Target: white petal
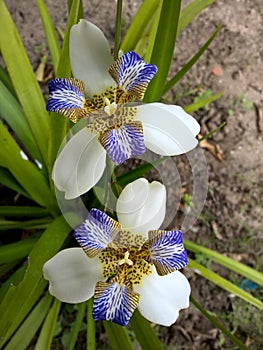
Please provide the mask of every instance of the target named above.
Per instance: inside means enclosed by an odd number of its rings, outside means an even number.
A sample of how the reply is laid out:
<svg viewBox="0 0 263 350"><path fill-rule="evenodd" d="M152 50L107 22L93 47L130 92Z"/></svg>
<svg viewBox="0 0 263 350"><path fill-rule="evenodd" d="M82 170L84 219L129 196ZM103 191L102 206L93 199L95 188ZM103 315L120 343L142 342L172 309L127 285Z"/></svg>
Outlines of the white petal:
<svg viewBox="0 0 263 350"><path fill-rule="evenodd" d="M101 93L111 86L115 86L116 84L108 72L108 68L112 64L113 60L108 42L103 33L99 28L87 20L81 19L79 23L73 26L70 33L70 56L71 66L74 77L84 80L86 93L91 97L97 93Z"/></svg>
<svg viewBox="0 0 263 350"><path fill-rule="evenodd" d="M106 152L99 142L95 134L93 134L85 127L72 137L66 144L62 151L58 156L53 167L52 177L57 188L61 191L65 191L65 198L70 199L75 198L88 191L98 182L102 175L105 168L106 156Z"/></svg>
<svg viewBox="0 0 263 350"><path fill-rule="evenodd" d="M159 106L158 107L165 109L176 115L176 117L186 124L193 134L193 135L197 135L200 131L200 126L196 119L186 112L184 110L181 106L175 105L170 105L162 103L157 103L155 104Z"/></svg>
<svg viewBox="0 0 263 350"><path fill-rule="evenodd" d="M140 294L140 301L138 307L138 309L143 316L150 321L165 326L170 326L176 321L179 315L179 310L189 307L190 286L188 281L184 275L178 271L169 274L164 276L159 276L154 267L151 275L145 275L140 285L134 285L133 290Z"/></svg>
<svg viewBox="0 0 263 350"><path fill-rule="evenodd" d="M145 144L147 148L158 154L170 156L182 154L192 150L199 143L195 137L195 133L199 130L196 122L194 118L187 114L179 107L166 107L159 103L149 103L151 104L137 106L137 119L142 122L143 126Z"/></svg>
<svg viewBox="0 0 263 350"><path fill-rule="evenodd" d="M166 204L166 191L164 186L160 183L156 181L149 183L145 178L140 178L127 185L123 190L118 198L116 208L119 222L126 228L131 229L132 232L137 233L143 233L147 234L149 230L158 229L164 220Z"/></svg>
<svg viewBox="0 0 263 350"><path fill-rule="evenodd" d="M87 300L93 296L96 282L105 280L102 274L102 266L98 257L90 259L87 256L81 248L70 248L61 251L43 265L43 270L44 278L49 280L49 293L61 301L71 303L79 303Z"/></svg>

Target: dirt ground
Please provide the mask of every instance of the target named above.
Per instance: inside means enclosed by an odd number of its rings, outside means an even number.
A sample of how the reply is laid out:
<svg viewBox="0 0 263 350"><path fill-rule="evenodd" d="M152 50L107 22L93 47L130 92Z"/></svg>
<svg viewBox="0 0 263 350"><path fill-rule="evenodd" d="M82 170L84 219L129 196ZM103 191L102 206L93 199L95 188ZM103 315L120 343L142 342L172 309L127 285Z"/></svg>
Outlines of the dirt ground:
<svg viewBox="0 0 263 350"><path fill-rule="evenodd" d="M185 238L219 251L244 263L262 270L263 264L262 202L263 198L263 172L262 165L263 143L263 105L262 86L263 67L262 63L263 51L263 13L262 0L237 0L229 1L218 0L203 12L178 37L172 69L172 73L178 71L197 51L219 25L223 24L221 31L203 57L180 82L167 98L183 106L192 103L197 96L224 91L224 95L215 102L193 114L201 124L201 133L206 134L226 121L226 126L209 140L223 155L222 162L206 150L205 154L209 175L208 194L202 213L191 229L185 233ZM186 269L185 273L188 277L192 287L193 296L208 310L219 317L221 321L253 350L262 349L263 343L263 315L257 310L225 292L192 271ZM234 349L233 345L219 333L217 329L192 306L187 310L182 311L178 322L170 328L157 327L159 334L169 350L183 349L187 350ZM18 27L34 68L38 66L42 56L46 51L45 38L37 8L33 0L5 0ZM113 43L114 27L115 1L84 0L85 17L101 27L109 40ZM66 0L54 1L48 0L47 3L57 26L64 30L67 17ZM242 283L239 277L217 266L199 255L198 260L238 285ZM186 157L178 157L175 161L187 194L191 195L191 188L187 184ZM124 22L128 24L141 1L124 1ZM185 210L194 210L190 207L182 206L177 215L182 216ZM263 298L263 292L256 288L254 292L259 297ZM184 7L190 1L182 1Z"/></svg>

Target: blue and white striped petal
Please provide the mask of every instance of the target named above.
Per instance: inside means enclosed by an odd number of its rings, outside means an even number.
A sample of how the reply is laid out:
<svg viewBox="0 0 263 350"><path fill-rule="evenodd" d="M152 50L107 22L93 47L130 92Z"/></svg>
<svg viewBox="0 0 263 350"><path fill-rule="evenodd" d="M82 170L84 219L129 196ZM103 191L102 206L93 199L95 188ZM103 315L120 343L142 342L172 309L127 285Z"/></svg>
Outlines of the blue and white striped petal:
<svg viewBox="0 0 263 350"><path fill-rule="evenodd" d="M139 302L139 294L135 292L127 287L116 283L98 282L95 289L93 309L93 316L94 320L108 320L123 326L127 325L134 311L137 307Z"/></svg>
<svg viewBox="0 0 263 350"><path fill-rule="evenodd" d="M109 243L114 239L115 234L121 229L122 225L116 221L111 218L106 214L97 209L91 209L90 213L87 219L75 229L74 234L75 238L82 248L90 258L95 256L101 251L106 248Z"/></svg>
<svg viewBox="0 0 263 350"><path fill-rule="evenodd" d="M117 164L121 164L128 159L134 157L141 155L145 152L146 148L144 142L142 124L136 121L123 125L118 128L111 129L105 132L99 137L99 141L106 150L113 162Z"/></svg>
<svg viewBox="0 0 263 350"><path fill-rule="evenodd" d="M117 83L119 87L123 88L124 91L128 94L138 98L138 99L142 100L148 84L157 72L157 67L151 64L147 64L141 57L134 52L131 51L126 53L110 66L109 71L113 78Z"/></svg>
<svg viewBox="0 0 263 350"><path fill-rule="evenodd" d="M150 240L148 240L151 259L156 268L159 275L165 275L176 270L184 268L188 264L188 260L186 250L184 249L182 231L167 231L158 230L154 231L149 231L148 235Z"/></svg>
<svg viewBox="0 0 263 350"><path fill-rule="evenodd" d="M56 112L61 114L71 119L74 123L81 118L85 117L86 113L84 106L85 101L84 90L84 84L81 80L72 78L65 79L61 78L56 79L52 80L48 84L50 96L47 102L46 109L50 112Z"/></svg>

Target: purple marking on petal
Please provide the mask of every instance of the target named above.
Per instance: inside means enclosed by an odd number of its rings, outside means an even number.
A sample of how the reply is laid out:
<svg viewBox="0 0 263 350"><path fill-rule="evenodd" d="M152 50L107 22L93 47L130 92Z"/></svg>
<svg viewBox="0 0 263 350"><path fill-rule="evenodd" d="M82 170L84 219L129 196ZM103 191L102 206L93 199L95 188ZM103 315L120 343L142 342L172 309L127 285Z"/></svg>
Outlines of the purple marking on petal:
<svg viewBox="0 0 263 350"><path fill-rule="evenodd" d="M180 230L176 231L164 231L158 230L156 231L149 231L149 248L151 256L151 259L155 266L159 275L164 275L173 271L184 268L188 263L187 253L184 248L182 232Z"/></svg>
<svg viewBox="0 0 263 350"><path fill-rule="evenodd" d="M148 84L157 72L157 67L152 64L148 64L138 55L134 52L127 52L127 53L120 57L117 61L113 63L109 69L110 73L116 81L119 87L122 87L126 93L130 94L142 99Z"/></svg>
<svg viewBox="0 0 263 350"><path fill-rule="evenodd" d="M109 130L102 134L99 140L108 153L111 159L117 164L121 164L128 159L134 157L141 155L145 152L145 147L143 135L142 124L139 122L131 122L133 123L126 124L118 128L113 129Z"/></svg>
<svg viewBox="0 0 263 350"><path fill-rule="evenodd" d="M105 249L109 243L113 240L114 234L118 232L121 228L121 224L111 218L106 214L97 209L91 209L90 213L87 219L74 230L74 235L76 239L80 245L89 257L93 257L98 254L101 250Z"/></svg>
<svg viewBox="0 0 263 350"><path fill-rule="evenodd" d="M59 78L51 81L48 83L50 96L47 102L46 109L50 112L57 112L66 115L72 113L72 109L73 110L79 109L79 113L84 114L83 104L85 100L84 91L84 83L80 80L72 78L66 79Z"/></svg>
<svg viewBox="0 0 263 350"><path fill-rule="evenodd" d="M139 301L139 295L130 289L123 285L120 285L116 283L98 282L95 289L93 309L93 316L94 320L106 320L111 321L118 324L122 326L126 326L128 324L132 314L138 305Z"/></svg>

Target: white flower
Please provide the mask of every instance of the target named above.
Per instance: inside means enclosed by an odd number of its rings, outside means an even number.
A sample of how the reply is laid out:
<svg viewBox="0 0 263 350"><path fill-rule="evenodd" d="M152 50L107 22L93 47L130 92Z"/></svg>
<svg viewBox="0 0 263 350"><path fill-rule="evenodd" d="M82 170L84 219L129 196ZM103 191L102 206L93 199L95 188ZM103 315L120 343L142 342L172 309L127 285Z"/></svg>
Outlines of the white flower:
<svg viewBox="0 0 263 350"><path fill-rule="evenodd" d="M94 294L93 316L95 320L109 320L122 325L127 325L133 312L137 307L141 314L150 321L165 326L169 326L175 322L179 314L179 310L189 306L190 285L184 275L177 270L186 266L188 261L183 245L181 231L166 231L158 230L165 216L166 194L164 186L158 182L148 183L147 179L138 179L124 188L118 200L117 209L119 223L97 209L92 209L88 218L74 232L75 237L82 248L71 248L63 250L45 263L43 270L45 279L49 280L49 292L61 301L72 303L78 303L90 299Z"/></svg>
<svg viewBox="0 0 263 350"><path fill-rule="evenodd" d="M151 103L143 105L132 106L126 105L135 99L142 100L148 84L157 72L157 67L146 63L134 52L127 52L114 63L110 51L109 45L104 35L98 27L85 20L80 20L79 24L72 26L70 37L70 56L72 71L75 78L52 80L49 84L50 97L47 103L47 110L61 113L75 122L87 116L89 124L71 138L57 158L53 170L53 180L58 189L65 192L65 199L75 198L91 189L100 179L105 168L106 152L116 164L121 164L127 159L143 154L146 147L156 153L161 155L172 156L188 152L198 144L196 137L200 129L199 124L179 106Z"/></svg>

